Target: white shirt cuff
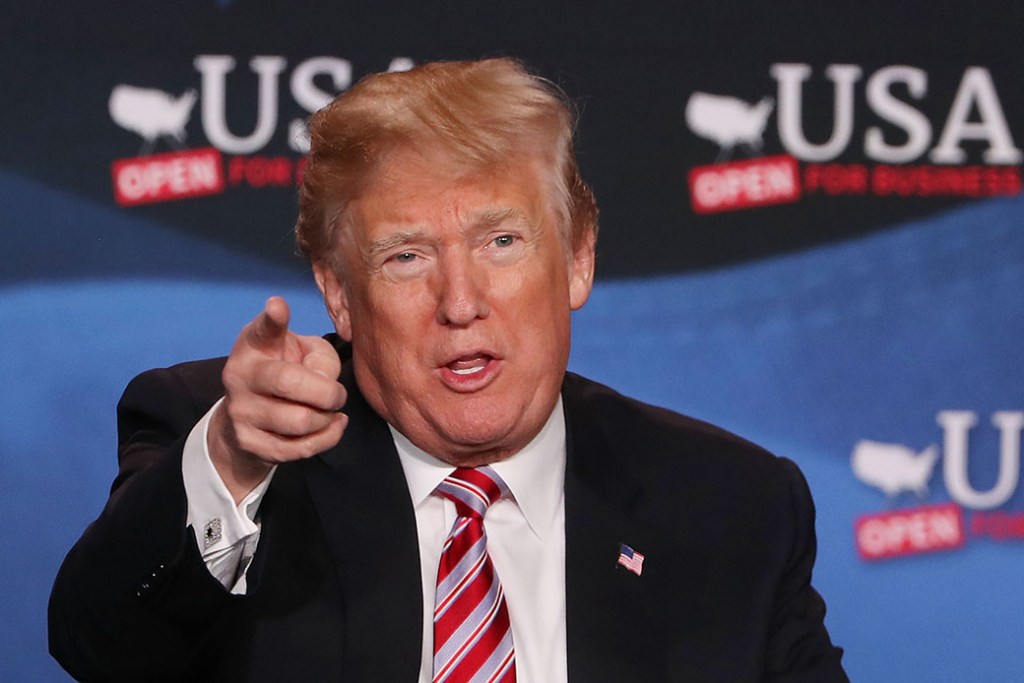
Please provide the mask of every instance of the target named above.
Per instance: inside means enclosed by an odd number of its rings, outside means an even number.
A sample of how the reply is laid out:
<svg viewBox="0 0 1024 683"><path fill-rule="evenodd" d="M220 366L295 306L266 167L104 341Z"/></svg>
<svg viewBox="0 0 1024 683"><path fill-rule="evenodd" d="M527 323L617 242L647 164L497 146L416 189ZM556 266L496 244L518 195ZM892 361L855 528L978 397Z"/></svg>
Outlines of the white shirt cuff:
<svg viewBox="0 0 1024 683"><path fill-rule="evenodd" d="M259 506L276 468L272 469L263 480L235 507L234 500L213 464L209 454L207 438L210 419L224 399L220 399L203 417L191 431L185 443L182 460L182 471L188 511L186 521L193 529L199 549L210 573L234 593L245 593L245 573L252 558L261 529L257 517Z"/></svg>

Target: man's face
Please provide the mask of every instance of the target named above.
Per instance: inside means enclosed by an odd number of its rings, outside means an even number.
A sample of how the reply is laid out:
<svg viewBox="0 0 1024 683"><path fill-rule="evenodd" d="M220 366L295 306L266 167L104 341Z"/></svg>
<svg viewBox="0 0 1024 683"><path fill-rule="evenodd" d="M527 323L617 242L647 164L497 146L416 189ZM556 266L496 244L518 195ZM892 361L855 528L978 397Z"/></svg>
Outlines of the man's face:
<svg viewBox="0 0 1024 683"><path fill-rule="evenodd" d="M394 155L375 175L359 198L350 203L339 246L341 278L323 264L316 265L317 278L339 335L352 341L356 379L367 400L383 417L424 450L454 464L472 466L503 459L525 446L542 427L556 403L570 348L570 311L583 306L591 290L594 249L592 237L571 256L550 204L550 190L538 174L539 164L529 161L457 180L438 174L438 163L410 152Z"/></svg>

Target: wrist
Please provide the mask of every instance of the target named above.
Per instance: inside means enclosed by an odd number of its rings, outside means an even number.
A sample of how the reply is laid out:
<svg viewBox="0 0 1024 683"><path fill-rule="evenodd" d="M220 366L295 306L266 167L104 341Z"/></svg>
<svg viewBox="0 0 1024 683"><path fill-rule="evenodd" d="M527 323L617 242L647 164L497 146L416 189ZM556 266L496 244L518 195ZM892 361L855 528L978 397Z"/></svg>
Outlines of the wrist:
<svg viewBox="0 0 1024 683"><path fill-rule="evenodd" d="M255 455L242 449L238 444L229 421L226 417L223 403L212 414L207 435L207 447L211 462L233 498L236 505L267 477L272 468L272 464L262 460Z"/></svg>

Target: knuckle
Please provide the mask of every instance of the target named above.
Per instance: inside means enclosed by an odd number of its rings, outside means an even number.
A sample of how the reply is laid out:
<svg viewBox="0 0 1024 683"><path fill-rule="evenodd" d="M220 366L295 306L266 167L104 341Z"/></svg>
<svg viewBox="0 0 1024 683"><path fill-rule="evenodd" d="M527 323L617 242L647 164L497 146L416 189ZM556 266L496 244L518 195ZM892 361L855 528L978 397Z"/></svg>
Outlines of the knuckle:
<svg viewBox="0 0 1024 683"><path fill-rule="evenodd" d="M317 452L309 450L308 441L308 437L289 437L281 441L276 448L276 460L279 462L288 462L303 459L313 455Z"/></svg>
<svg viewBox="0 0 1024 683"><path fill-rule="evenodd" d="M301 390L304 380L304 370L300 365L292 363L282 363L278 368L273 384L274 392L278 395L284 397L292 397Z"/></svg>
<svg viewBox="0 0 1024 683"><path fill-rule="evenodd" d="M315 416L310 410L300 409L293 412L288 421L289 433L298 436L302 436L307 435L315 431L315 427L314 420Z"/></svg>
<svg viewBox="0 0 1024 683"><path fill-rule="evenodd" d="M225 401L223 407L229 423L236 432L248 422L247 417L247 412L244 408L243 402L234 397L234 399Z"/></svg>
<svg viewBox="0 0 1024 683"><path fill-rule="evenodd" d="M305 437L318 431L324 426L325 422L323 415L318 411L302 406L289 406L287 410L282 410L278 417L278 424L280 433L295 437Z"/></svg>
<svg viewBox="0 0 1024 683"><path fill-rule="evenodd" d="M242 452L254 455L258 457L262 455L263 448L263 444L257 431L246 426L238 426L235 430L235 438L238 445Z"/></svg>
<svg viewBox="0 0 1024 683"><path fill-rule="evenodd" d="M230 389L240 385L241 383L241 375L236 362L232 362L230 358L225 365L221 375L222 381L226 389Z"/></svg>
<svg viewBox="0 0 1024 683"><path fill-rule="evenodd" d="M221 375L224 386L227 393L239 393L252 392L257 378L257 374L260 370L260 365L231 356L227 361Z"/></svg>

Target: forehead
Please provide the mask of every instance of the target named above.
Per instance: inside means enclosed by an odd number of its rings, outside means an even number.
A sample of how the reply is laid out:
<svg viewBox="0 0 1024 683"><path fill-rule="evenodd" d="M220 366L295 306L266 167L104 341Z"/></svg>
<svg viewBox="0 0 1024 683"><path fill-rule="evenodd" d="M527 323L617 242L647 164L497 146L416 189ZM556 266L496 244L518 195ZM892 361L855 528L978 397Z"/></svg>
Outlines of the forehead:
<svg viewBox="0 0 1024 683"><path fill-rule="evenodd" d="M451 160L407 151L393 155L381 162L364 184L362 192L348 204L349 224L363 231L376 232L394 227L425 227L452 224L461 226L494 224L517 219L538 223L543 222L550 210L550 194L541 165L536 159L525 158L504 164L490 164L482 168L468 168Z"/></svg>

